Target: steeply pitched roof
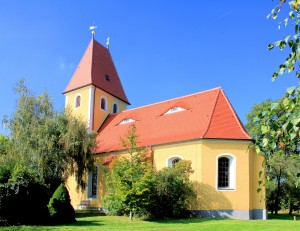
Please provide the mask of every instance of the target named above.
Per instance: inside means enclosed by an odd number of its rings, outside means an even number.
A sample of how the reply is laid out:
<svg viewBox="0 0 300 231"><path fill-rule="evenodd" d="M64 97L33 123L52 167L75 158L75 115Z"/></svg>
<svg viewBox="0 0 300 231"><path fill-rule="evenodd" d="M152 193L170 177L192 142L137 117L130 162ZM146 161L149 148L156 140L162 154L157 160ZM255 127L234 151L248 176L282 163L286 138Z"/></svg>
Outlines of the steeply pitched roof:
<svg viewBox="0 0 300 231"><path fill-rule="evenodd" d="M109 115L106 120L100 128L97 140L97 147L94 153L101 153L114 151L124 149L121 145L120 138L124 138L128 133L130 125L134 124L136 127L136 132L138 136L139 146L145 146L163 144L205 138L220 139L251 140L251 138L247 133L227 98L225 94L221 88L216 88L210 90L146 106L121 112L116 114Z"/></svg>
<svg viewBox="0 0 300 231"><path fill-rule="evenodd" d="M74 74L69 83L64 91L66 93L79 88L90 85L93 85L109 93L125 102L129 104L129 102L123 88L114 64L111 56L107 48L103 46L98 42L92 38Z"/></svg>

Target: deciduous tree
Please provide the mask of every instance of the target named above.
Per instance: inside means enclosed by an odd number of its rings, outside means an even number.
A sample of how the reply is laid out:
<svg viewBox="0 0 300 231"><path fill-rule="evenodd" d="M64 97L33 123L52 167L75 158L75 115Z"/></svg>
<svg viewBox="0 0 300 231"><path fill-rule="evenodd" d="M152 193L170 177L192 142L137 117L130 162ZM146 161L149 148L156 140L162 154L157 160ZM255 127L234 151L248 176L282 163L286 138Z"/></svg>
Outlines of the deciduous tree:
<svg viewBox="0 0 300 231"><path fill-rule="evenodd" d="M16 110L12 116L8 116L3 120L10 132L9 137L9 145L7 145L7 155L4 161L15 161L21 163L35 170L45 185L49 186L52 192L71 175L75 175L76 180L79 187L85 188L85 173L93 166L92 149L95 144L95 138L96 134L88 130L86 122L72 115L70 111L66 109L62 113L58 113L54 108L53 102L46 91L37 97L25 86L24 81L20 81L17 85L15 90L18 95Z"/></svg>

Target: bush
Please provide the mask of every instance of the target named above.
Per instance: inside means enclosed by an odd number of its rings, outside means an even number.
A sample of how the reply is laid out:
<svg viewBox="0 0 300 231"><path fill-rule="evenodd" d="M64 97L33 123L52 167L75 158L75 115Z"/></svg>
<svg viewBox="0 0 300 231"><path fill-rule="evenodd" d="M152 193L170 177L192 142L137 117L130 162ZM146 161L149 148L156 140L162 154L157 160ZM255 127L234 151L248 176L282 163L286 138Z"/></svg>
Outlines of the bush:
<svg viewBox="0 0 300 231"><path fill-rule="evenodd" d="M7 169L2 167L2 178L1 178L4 183L0 187L0 224L3 225L44 224L48 224L49 220L49 215L47 207L47 204L49 200L48 190L47 187L40 182L37 175L34 171L23 165L18 164L14 166L12 163L7 165Z"/></svg>
<svg viewBox="0 0 300 231"><path fill-rule="evenodd" d="M49 215L47 205L49 198L46 187L40 184L34 182L26 184L18 182L19 183L8 183L0 186L0 225L38 225L38 224L42 225L49 224Z"/></svg>
<svg viewBox="0 0 300 231"><path fill-rule="evenodd" d="M54 224L63 224L72 223L76 222L75 217L75 212L70 202L70 197L67 189L63 183L56 189L56 190L53 195L49 202L48 206L49 212L51 219L51 223Z"/></svg>
<svg viewBox="0 0 300 231"><path fill-rule="evenodd" d="M157 178L155 190L152 195L152 203L147 206L146 209L151 219L174 218L185 217L187 214L187 210L189 203L189 199L194 195L194 189L192 184L188 179L190 168L190 162L186 161L181 161L173 167L165 168L160 171L156 172Z"/></svg>
<svg viewBox="0 0 300 231"><path fill-rule="evenodd" d="M20 183L26 185L33 182L37 183L41 183L41 181L39 178L39 177L36 172L32 169L31 169L24 165L20 164L16 164L13 169L9 182L14 183Z"/></svg>
<svg viewBox="0 0 300 231"><path fill-rule="evenodd" d="M153 171L149 165L148 167L140 165L135 166L135 172L138 168L142 171L133 175L126 163L126 159L116 163L107 178L108 182L108 192L104 198L103 203L108 212L109 215L121 215L128 214L130 211L127 207L131 207L131 211L137 216L142 216L151 219L173 218L186 217L190 198L195 195L193 186L189 179L189 177L192 172L190 161L182 161L178 163L173 167L165 168L159 171ZM134 178L134 176L138 176L135 181L129 180Z"/></svg>
<svg viewBox="0 0 300 231"><path fill-rule="evenodd" d="M11 177L15 164L15 163L11 161L6 163L1 163L2 165L0 167L0 184L3 184L8 183L8 182Z"/></svg>

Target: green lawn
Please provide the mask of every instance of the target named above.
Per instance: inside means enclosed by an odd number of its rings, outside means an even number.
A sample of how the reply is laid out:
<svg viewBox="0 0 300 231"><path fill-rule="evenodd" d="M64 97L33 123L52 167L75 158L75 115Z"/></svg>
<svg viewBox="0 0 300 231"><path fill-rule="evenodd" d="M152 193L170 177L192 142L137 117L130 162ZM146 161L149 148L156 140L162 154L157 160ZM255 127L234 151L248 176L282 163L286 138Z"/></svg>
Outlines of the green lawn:
<svg viewBox="0 0 300 231"><path fill-rule="evenodd" d="M297 221L293 221L293 216L290 216L283 214L276 216L269 216L270 219L266 221L262 221L258 220L254 221L232 220L228 219L185 219L173 220L149 221L145 221L138 219L129 220L128 217L104 216L99 216L99 214L93 213L79 213L77 216L77 223L69 225L57 226L25 226L1 227L0 230L7 231L24 230L28 231L35 230L49 230L53 231L68 230L89 230L93 231L98 230L168 230L190 230L213 231L221 230L223 231L242 230L257 231L261 230L266 231L287 230L292 231L300 230L300 215L297 215Z"/></svg>

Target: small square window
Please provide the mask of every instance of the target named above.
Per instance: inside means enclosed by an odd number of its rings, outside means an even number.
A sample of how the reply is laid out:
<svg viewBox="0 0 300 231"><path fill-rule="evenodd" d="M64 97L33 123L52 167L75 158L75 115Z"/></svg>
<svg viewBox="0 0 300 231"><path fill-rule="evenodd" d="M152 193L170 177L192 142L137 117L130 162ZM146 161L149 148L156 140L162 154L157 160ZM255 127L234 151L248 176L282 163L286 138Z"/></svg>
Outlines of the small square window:
<svg viewBox="0 0 300 231"><path fill-rule="evenodd" d="M107 75L105 75L106 81L110 81L110 79L109 75L105 74Z"/></svg>

